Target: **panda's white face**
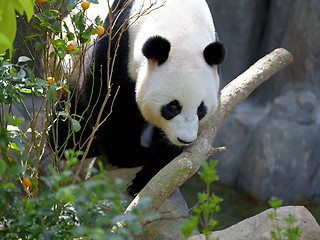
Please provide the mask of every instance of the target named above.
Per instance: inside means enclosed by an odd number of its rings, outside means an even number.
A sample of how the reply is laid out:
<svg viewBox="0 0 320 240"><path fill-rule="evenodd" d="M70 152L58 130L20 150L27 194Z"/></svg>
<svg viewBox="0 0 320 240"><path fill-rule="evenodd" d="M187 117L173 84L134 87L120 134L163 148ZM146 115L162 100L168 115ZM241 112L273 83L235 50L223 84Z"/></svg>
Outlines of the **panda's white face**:
<svg viewBox="0 0 320 240"><path fill-rule="evenodd" d="M144 66L139 70L136 86L136 97L138 105L142 114L147 121L158 127L165 133L167 137L173 144L183 146L191 144L197 138L199 123L205 122L217 107L218 102L217 97L219 85L219 78L216 65L209 65L204 58L202 52L199 52L198 60L192 61L188 61L188 59L176 59L178 53L167 56L169 58L159 65L159 60L153 58L149 58Z"/></svg>
<svg viewBox="0 0 320 240"><path fill-rule="evenodd" d="M199 123L201 122L205 122L208 118L215 110L217 105L218 79L214 80L213 71L201 76L191 72L182 74L174 74L175 79L172 79L172 74L170 77L170 72L163 73L162 69L158 71L155 70L149 80L150 85L146 90L144 94L144 100L137 102L141 107L140 109L145 119L163 130L170 142L176 145L188 145L197 139ZM160 84L155 82L160 79L157 75L162 75L165 79ZM158 68L165 68L165 66L158 66ZM152 86L151 82L154 82L154 87ZM205 79L210 80L210 83Z"/></svg>

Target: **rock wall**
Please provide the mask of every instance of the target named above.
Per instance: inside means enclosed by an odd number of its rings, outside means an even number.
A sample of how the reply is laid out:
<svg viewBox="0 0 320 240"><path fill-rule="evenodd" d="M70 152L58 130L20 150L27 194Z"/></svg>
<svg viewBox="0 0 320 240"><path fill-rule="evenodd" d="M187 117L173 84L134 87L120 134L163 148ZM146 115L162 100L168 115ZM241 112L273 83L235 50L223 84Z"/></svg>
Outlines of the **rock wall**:
<svg viewBox="0 0 320 240"><path fill-rule="evenodd" d="M221 72L222 87L244 71L259 58L279 47L284 47L294 55L294 62L254 91L247 101L238 108L225 122L219 131L215 146L227 145L227 152L214 156L219 159L218 170L221 182L235 187L259 199L266 200L275 195L282 198L287 202L306 200L319 203L320 199L320 32L320 2L312 0L237 0L219 1L207 0L212 11L220 39L227 45L228 55Z"/></svg>

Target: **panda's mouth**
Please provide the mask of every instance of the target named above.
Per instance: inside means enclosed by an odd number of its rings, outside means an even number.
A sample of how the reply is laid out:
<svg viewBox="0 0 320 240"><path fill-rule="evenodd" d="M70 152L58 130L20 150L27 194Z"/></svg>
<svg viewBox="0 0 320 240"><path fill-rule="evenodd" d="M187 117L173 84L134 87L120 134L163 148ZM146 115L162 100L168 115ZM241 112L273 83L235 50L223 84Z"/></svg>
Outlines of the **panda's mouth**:
<svg viewBox="0 0 320 240"><path fill-rule="evenodd" d="M177 141L183 145L190 145L190 144L194 142L192 141L187 141L182 139L178 137L177 136Z"/></svg>

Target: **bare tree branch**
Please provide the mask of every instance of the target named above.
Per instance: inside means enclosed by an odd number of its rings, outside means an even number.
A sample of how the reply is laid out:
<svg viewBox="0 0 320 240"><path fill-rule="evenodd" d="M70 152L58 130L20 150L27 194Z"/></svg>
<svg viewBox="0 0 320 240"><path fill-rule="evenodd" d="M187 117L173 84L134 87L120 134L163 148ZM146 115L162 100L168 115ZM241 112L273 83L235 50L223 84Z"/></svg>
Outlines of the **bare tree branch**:
<svg viewBox="0 0 320 240"><path fill-rule="evenodd" d="M128 211L134 206L138 204L143 197L150 197L152 201L150 207L145 211L152 211L157 210L160 205L179 187L199 170L201 162L214 153L224 151L226 148L213 148L212 144L219 128L228 115L248 97L252 91L278 71L287 66L293 59L291 53L284 49L277 49L259 60L246 71L231 82L220 91L219 97L219 107L210 119L200 128L199 135L196 141L188 147L177 157L165 167L154 177L150 181L140 192L127 208Z"/></svg>

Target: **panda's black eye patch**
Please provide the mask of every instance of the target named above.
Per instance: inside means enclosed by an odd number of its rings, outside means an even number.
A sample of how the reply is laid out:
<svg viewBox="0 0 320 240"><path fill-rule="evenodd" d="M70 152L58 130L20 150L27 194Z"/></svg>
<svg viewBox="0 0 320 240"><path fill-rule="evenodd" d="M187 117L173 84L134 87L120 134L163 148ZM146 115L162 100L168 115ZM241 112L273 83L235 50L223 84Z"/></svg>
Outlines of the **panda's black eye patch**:
<svg viewBox="0 0 320 240"><path fill-rule="evenodd" d="M180 114L182 107L179 102L178 100L174 100L169 103L163 106L162 105L161 111L161 115L167 120L169 120L173 118L179 114Z"/></svg>
<svg viewBox="0 0 320 240"><path fill-rule="evenodd" d="M206 114L207 112L207 107L205 106L203 101L202 101L197 110L197 114L200 121Z"/></svg>

